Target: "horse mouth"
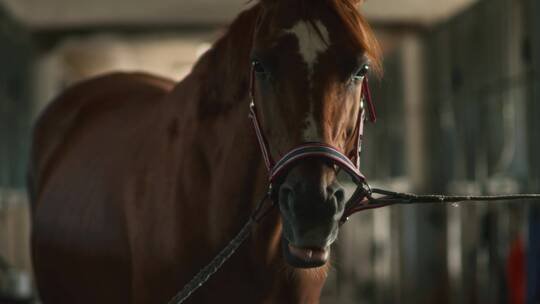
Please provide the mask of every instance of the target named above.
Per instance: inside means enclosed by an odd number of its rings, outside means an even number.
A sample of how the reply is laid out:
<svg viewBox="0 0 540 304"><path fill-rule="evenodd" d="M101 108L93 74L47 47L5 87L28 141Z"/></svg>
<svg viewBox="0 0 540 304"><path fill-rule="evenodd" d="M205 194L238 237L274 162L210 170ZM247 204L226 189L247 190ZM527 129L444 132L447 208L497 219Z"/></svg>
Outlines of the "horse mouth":
<svg viewBox="0 0 540 304"><path fill-rule="evenodd" d="M282 246L283 254L287 263L294 267L299 268L313 268L320 267L326 264L329 258L330 254L330 247L322 248L316 247L304 248L295 246L289 243L284 237L282 241Z"/></svg>

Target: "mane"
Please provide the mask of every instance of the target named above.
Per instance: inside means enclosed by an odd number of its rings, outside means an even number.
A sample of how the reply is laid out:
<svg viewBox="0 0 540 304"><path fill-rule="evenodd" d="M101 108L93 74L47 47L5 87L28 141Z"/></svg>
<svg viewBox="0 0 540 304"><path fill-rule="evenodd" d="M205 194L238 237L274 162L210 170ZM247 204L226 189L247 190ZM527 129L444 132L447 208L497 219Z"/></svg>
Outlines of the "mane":
<svg viewBox="0 0 540 304"><path fill-rule="evenodd" d="M199 90L204 97L199 104L198 116L202 119L216 117L232 109L247 97L249 87L248 74L250 66L249 57L252 46L252 39L255 28L255 24L261 9L260 5L256 5L243 12L233 21L229 27L223 34L213 45L197 62L194 67L192 73L200 75L202 84Z"/></svg>

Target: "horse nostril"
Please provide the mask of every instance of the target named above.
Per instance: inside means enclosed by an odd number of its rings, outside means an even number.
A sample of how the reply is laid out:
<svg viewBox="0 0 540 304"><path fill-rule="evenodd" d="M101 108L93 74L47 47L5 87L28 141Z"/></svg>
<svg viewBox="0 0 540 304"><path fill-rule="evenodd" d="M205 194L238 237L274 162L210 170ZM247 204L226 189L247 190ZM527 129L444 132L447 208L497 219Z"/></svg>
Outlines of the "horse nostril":
<svg viewBox="0 0 540 304"><path fill-rule="evenodd" d="M338 204L340 204L344 202L345 198L345 192L343 188L341 187L335 191L334 196L335 197Z"/></svg>
<svg viewBox="0 0 540 304"><path fill-rule="evenodd" d="M332 185L331 187L330 185L327 189L328 196L330 199L335 198L338 205L344 202L345 198L345 192L342 186Z"/></svg>
<svg viewBox="0 0 540 304"><path fill-rule="evenodd" d="M293 188L286 184L284 184L280 187L279 194L279 201L281 202L280 206L286 210L289 212L294 202L294 196L295 196Z"/></svg>

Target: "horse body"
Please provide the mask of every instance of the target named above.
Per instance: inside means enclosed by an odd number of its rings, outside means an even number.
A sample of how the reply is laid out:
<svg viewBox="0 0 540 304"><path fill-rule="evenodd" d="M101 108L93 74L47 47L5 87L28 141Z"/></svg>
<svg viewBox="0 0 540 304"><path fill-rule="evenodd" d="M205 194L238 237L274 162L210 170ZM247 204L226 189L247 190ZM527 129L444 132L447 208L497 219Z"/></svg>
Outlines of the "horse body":
<svg viewBox="0 0 540 304"><path fill-rule="evenodd" d="M270 141L269 153L278 156L301 142L316 140L349 152L359 138L354 131L364 110L358 101L362 91L359 79L364 79L368 59L378 65L377 47L367 25L355 8L359 0L261 0L236 19L227 32L198 62L191 73L179 83L144 74L113 74L90 80L70 88L53 102L38 119L34 132L29 175L29 189L33 210L32 250L38 288L44 303L165 303L224 247L247 221L259 198L267 192L268 173L248 115L251 97L256 98L260 113L260 129ZM291 169L276 186L273 197L277 207L254 228L249 239L209 282L189 298L188 303L236 302L241 303L317 303L327 274L330 246L336 239L346 202L336 167L327 160L309 159Z"/></svg>

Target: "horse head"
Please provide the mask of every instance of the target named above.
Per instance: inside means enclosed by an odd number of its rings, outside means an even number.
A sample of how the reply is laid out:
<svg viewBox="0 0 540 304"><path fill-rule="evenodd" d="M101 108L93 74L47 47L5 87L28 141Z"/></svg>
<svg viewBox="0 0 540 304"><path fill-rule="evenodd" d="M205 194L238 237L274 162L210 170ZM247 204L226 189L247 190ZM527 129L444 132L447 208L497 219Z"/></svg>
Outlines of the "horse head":
<svg viewBox="0 0 540 304"><path fill-rule="evenodd" d="M254 34L251 53L252 73L252 97L257 106L257 114L260 118L260 128L268 144L268 155L278 159L295 147L308 143L317 143L334 147L345 155L354 155L358 137L359 119L363 119L361 98L370 67L376 71L380 70L380 54L378 45L368 25L356 8L359 1L349 0L297 0L293 1L277 0L262 0L262 6ZM289 169L274 185L274 199L278 202L282 217L283 229L283 253L286 261L294 267L303 268L320 267L328 262L330 246L337 238L340 224L350 194L344 187L345 175L339 167L323 158L307 158Z"/></svg>

